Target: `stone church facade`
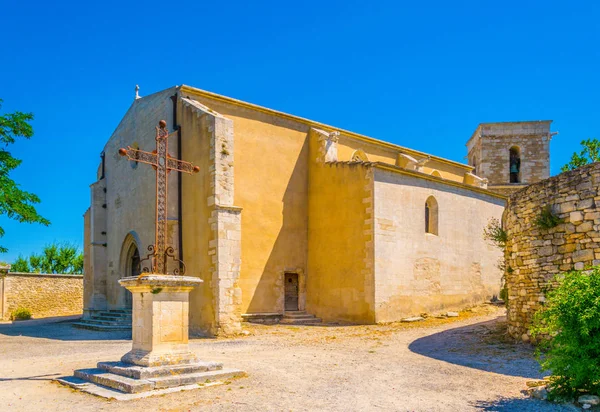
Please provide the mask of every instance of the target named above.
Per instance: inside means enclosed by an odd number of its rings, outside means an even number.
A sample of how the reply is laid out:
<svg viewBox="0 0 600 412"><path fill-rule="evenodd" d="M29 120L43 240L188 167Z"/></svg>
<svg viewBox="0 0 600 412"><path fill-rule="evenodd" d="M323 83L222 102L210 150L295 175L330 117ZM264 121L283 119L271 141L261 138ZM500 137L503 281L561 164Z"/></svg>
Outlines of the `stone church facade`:
<svg viewBox="0 0 600 412"><path fill-rule="evenodd" d="M95 183L91 184L91 206L84 215L85 239L84 316L88 317L99 311L131 307L129 293L117 283L120 278L139 274L139 262L154 239L155 176L151 166L130 162L118 155L118 148L130 146L150 151L155 147L154 128L160 119L166 119L170 131L180 130L169 142L170 155L195 163L201 171L193 175L169 174L168 239L186 265L186 275L201 277L204 282L190 296L190 328L192 333L236 333L243 317L277 317L288 311L305 310L327 321L369 323L393 321L415 314L452 309L482 301L498 294L502 275L496 265L502 253L485 242L481 233L491 218L501 219L506 197L487 188L487 179L510 186L510 182L489 165L500 162L509 168L507 148L485 153L489 145L480 133L469 141L469 166L277 111L186 86L178 86L135 100L106 144ZM545 164L531 163L542 151L524 159L528 149L519 151L520 185L538 177L543 179ZM549 127L527 136L523 131L540 122L490 124L492 128L521 128L510 139L523 139L510 147L550 137ZM481 170L483 178L473 171Z"/></svg>

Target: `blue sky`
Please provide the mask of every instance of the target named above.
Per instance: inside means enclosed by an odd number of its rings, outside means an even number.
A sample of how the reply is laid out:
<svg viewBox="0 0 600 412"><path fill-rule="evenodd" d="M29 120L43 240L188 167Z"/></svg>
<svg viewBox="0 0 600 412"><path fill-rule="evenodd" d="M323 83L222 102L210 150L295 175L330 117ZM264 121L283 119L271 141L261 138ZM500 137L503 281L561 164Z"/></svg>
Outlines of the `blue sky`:
<svg viewBox="0 0 600 412"><path fill-rule="evenodd" d="M24 189L40 195L39 212L52 221L51 227L19 224L0 216L0 224L8 231L0 243L10 249L0 260L11 261L19 254L28 254L53 241L83 244L83 215L89 203L89 186L95 179L100 150L133 100L135 84L140 84L142 96L178 84L187 84L463 162L466 142L479 122L554 119L552 129L560 133L551 143L552 174L556 174L584 137L599 137L600 89L598 78L600 71L600 3L591 1L461 1L381 2L335 1L230 1L225 3L200 1L156 2L3 2L1 10L2 63L0 67L0 98L4 99L3 112L28 111L35 113L35 136L10 148L24 163L12 176Z"/></svg>

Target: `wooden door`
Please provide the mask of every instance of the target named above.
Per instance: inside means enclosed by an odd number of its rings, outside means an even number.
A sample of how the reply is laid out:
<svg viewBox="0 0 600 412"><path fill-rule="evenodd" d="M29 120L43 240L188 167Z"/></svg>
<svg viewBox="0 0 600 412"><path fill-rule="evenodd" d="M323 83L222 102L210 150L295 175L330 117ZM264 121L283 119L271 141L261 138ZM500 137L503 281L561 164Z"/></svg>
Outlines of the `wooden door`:
<svg viewBox="0 0 600 412"><path fill-rule="evenodd" d="M285 311L298 311L298 305L299 287L298 274L294 273L285 273L285 284L284 288L285 294Z"/></svg>

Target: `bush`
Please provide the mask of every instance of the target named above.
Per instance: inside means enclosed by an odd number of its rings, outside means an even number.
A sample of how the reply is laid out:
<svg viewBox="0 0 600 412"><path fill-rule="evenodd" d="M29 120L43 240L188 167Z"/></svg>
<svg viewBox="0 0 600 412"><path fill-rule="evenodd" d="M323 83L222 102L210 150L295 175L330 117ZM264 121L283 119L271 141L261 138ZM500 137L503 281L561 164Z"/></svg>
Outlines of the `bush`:
<svg viewBox="0 0 600 412"><path fill-rule="evenodd" d="M551 205L546 205L542 210L540 214L534 222L537 227L542 230L546 229L550 229L555 227L561 223L561 219L556 216L553 211Z"/></svg>
<svg viewBox="0 0 600 412"><path fill-rule="evenodd" d="M500 220L495 218L491 218L488 223L488 224L484 229L484 239L493 245L503 250L505 248L508 237L506 231L502 227Z"/></svg>
<svg viewBox="0 0 600 412"><path fill-rule="evenodd" d="M32 315L31 311L29 309L23 308L17 308L11 312L10 320L27 320L31 319Z"/></svg>
<svg viewBox="0 0 600 412"><path fill-rule="evenodd" d="M545 306L535 315L531 331L534 338L542 338L538 350L538 359L543 369L552 371L552 383L548 393L551 399L571 398L583 391L600 395L600 268L596 267L589 272L573 271L557 277L558 286L548 294Z"/></svg>

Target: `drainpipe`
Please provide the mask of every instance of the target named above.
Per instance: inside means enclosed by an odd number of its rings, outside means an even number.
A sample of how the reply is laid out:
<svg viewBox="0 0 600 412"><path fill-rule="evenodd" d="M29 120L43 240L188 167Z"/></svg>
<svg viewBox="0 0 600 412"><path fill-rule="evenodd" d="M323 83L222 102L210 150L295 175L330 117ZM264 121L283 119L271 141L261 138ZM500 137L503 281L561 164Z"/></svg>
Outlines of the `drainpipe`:
<svg viewBox="0 0 600 412"><path fill-rule="evenodd" d="M178 241L179 245L178 250L179 260L183 263L183 238L182 233L183 229L182 214L182 173L177 173L178 201ZM171 98L173 105L173 127L177 132L177 158L182 160L182 140L181 127L177 123L177 98L178 96L176 92Z"/></svg>

